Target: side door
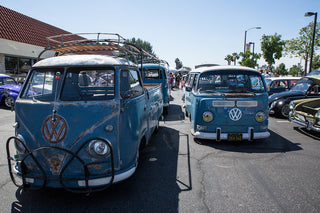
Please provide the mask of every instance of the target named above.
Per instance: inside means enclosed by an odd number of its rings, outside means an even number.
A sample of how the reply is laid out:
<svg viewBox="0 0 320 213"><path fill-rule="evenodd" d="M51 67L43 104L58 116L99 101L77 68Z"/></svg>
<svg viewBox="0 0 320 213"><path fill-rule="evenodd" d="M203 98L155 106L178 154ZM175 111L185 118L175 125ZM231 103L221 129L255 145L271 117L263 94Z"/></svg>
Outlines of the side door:
<svg viewBox="0 0 320 213"><path fill-rule="evenodd" d="M190 113L191 105L191 100L190 95L192 88L192 86L191 88L193 82L194 76L194 74L190 74L190 75L187 82L186 81L185 94L185 101L186 113Z"/></svg>
<svg viewBox="0 0 320 213"><path fill-rule="evenodd" d="M120 103L121 110L119 120L119 132L120 154L122 165L127 165L136 161L136 156L142 136L146 133L148 127L147 120L147 107L146 98L138 70L128 69L121 69L120 72L120 94L121 98Z"/></svg>
<svg viewBox="0 0 320 213"><path fill-rule="evenodd" d="M197 74L199 73L195 74L193 79L191 87L192 87L192 91L190 93L190 112L190 119L193 127L195 130L195 118L197 110L197 106L198 107L196 103L197 102L196 97L197 91L197 82L199 74Z"/></svg>

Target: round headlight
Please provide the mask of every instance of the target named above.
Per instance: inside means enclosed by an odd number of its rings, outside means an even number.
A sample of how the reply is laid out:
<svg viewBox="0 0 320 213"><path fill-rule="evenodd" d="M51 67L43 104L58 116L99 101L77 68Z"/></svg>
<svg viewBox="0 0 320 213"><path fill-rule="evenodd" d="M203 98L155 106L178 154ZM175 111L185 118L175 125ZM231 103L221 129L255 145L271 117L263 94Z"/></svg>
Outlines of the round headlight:
<svg viewBox="0 0 320 213"><path fill-rule="evenodd" d="M320 111L319 109L315 115L315 118L320 120Z"/></svg>
<svg viewBox="0 0 320 213"><path fill-rule="evenodd" d="M263 122L266 118L266 114L263 112L261 111L255 114L257 115L255 117L258 122Z"/></svg>
<svg viewBox="0 0 320 213"><path fill-rule="evenodd" d="M104 157L108 155L110 151L109 148L108 144L104 141L100 140L94 140L90 142L89 147L89 152L92 156L97 157Z"/></svg>
<svg viewBox="0 0 320 213"><path fill-rule="evenodd" d="M213 119L213 113L209 111L205 111L205 113L204 111L202 115L203 121L208 122L212 121Z"/></svg>

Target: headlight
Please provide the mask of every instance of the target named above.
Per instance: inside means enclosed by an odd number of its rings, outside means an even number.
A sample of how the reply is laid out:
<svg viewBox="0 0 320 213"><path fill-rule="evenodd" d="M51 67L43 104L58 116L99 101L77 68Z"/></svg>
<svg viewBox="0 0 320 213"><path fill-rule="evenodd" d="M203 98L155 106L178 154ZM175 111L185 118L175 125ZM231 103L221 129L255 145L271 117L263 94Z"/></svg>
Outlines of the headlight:
<svg viewBox="0 0 320 213"><path fill-rule="evenodd" d="M259 122L263 122L266 118L266 114L264 112L260 111L261 112L256 113L255 119Z"/></svg>
<svg viewBox="0 0 320 213"><path fill-rule="evenodd" d="M273 109L275 107L276 103L276 101L275 101L271 103L270 108L271 109Z"/></svg>
<svg viewBox="0 0 320 213"><path fill-rule="evenodd" d="M320 111L319 109L315 115L315 118L320 120Z"/></svg>
<svg viewBox="0 0 320 213"><path fill-rule="evenodd" d="M289 109L292 110L296 107L295 106L294 101L291 101L289 105Z"/></svg>
<svg viewBox="0 0 320 213"><path fill-rule="evenodd" d="M212 121L213 119L213 113L209 111L205 111L204 113L203 111L202 117L203 121L208 122Z"/></svg>
<svg viewBox="0 0 320 213"><path fill-rule="evenodd" d="M89 144L88 150L89 148L89 154L93 156L94 157L105 157L110 153L110 149L108 143L102 140L96 139L97 140L92 140Z"/></svg>
<svg viewBox="0 0 320 213"><path fill-rule="evenodd" d="M25 153L26 149L24 144L25 144L24 138L20 135L17 135L17 138L19 138L14 140L14 145L18 153L18 154L22 154ZM18 140L19 139L21 140Z"/></svg>

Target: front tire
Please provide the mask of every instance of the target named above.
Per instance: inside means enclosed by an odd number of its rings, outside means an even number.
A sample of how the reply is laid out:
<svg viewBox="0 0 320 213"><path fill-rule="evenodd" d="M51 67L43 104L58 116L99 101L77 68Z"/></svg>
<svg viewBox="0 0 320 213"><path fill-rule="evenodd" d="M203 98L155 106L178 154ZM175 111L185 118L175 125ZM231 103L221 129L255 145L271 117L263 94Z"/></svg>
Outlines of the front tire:
<svg viewBox="0 0 320 213"><path fill-rule="evenodd" d="M11 96L7 96L6 98L5 96L4 105L8 108L12 108L14 104L14 100Z"/></svg>
<svg viewBox="0 0 320 213"><path fill-rule="evenodd" d="M289 109L289 104L284 104L281 108L281 114L283 117L288 118L289 117L290 107Z"/></svg>

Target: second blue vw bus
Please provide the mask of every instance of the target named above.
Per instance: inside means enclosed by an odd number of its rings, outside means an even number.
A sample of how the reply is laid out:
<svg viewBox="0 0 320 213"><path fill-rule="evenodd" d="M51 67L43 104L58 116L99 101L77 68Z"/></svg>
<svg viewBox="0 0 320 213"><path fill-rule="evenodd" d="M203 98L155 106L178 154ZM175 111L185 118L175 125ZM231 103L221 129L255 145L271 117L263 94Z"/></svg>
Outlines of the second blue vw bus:
<svg viewBox="0 0 320 213"><path fill-rule="evenodd" d="M197 68L193 73L189 83L186 87L185 107L186 115L190 117L191 125L191 131L195 138L205 139L238 141L243 140L250 140L265 138L269 137L268 126L268 96L265 82L262 75L257 71L253 69L245 67L229 66L207 66Z"/></svg>

